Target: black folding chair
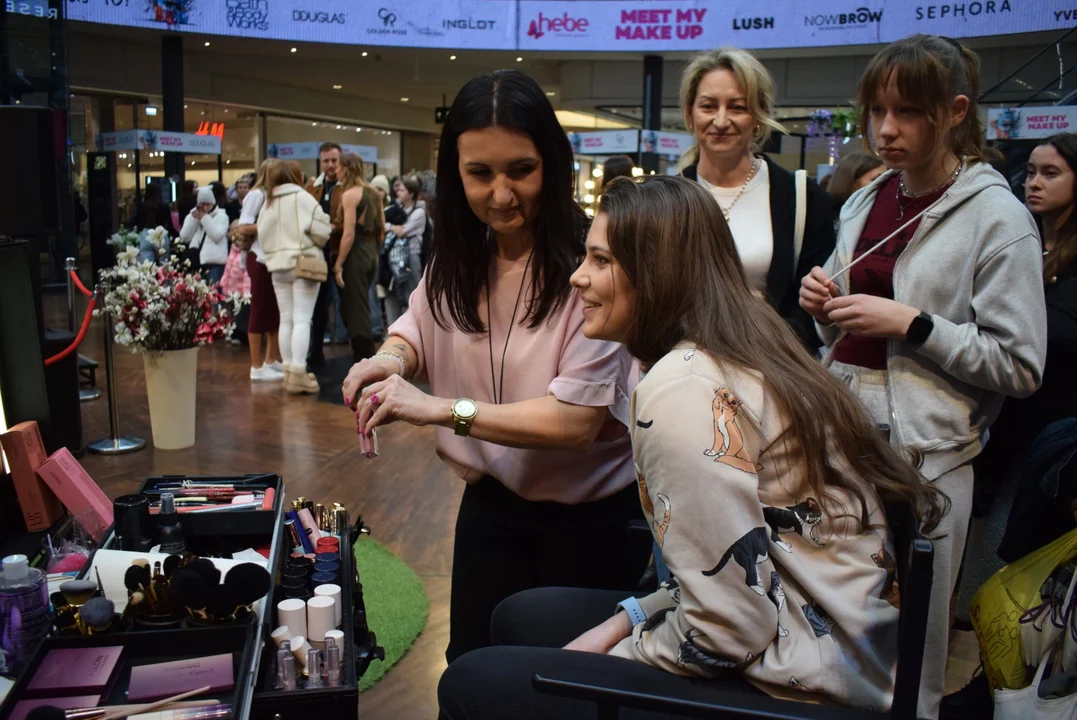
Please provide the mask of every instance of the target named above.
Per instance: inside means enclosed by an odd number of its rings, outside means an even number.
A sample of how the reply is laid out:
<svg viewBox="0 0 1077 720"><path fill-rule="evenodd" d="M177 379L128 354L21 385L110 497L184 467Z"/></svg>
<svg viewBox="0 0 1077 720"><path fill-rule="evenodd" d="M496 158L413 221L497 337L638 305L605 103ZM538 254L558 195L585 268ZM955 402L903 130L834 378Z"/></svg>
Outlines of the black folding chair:
<svg viewBox="0 0 1077 720"><path fill-rule="evenodd" d="M736 693L715 693L715 699L705 703L674 697L628 691L535 674L532 679L533 688L542 693L596 703L598 720L617 720L620 708L633 708L686 717L705 718L769 720L878 720L883 717L899 720L915 720L926 635L933 571L933 543L922 537L912 508L905 504L886 505L885 513L895 541L896 563L901 597L897 667L894 698L889 714L777 699L765 696Z"/></svg>

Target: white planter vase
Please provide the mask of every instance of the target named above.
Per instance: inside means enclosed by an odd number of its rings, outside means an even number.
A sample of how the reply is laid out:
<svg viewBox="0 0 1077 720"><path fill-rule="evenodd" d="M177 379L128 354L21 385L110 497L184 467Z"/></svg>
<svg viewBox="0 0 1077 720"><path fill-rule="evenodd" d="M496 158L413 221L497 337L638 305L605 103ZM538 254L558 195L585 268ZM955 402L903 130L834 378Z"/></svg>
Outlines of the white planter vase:
<svg viewBox="0 0 1077 720"><path fill-rule="evenodd" d="M149 353L143 355L154 447L163 450L175 450L190 447L195 444L195 422L198 346L190 349Z"/></svg>

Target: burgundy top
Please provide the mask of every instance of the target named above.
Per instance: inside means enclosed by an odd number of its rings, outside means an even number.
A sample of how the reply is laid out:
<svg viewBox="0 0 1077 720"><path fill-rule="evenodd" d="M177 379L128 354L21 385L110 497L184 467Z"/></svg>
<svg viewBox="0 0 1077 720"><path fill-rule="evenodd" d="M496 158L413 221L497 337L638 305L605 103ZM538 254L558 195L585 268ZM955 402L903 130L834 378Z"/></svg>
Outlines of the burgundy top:
<svg viewBox="0 0 1077 720"><path fill-rule="evenodd" d="M942 196L946 186L926 195L914 198L899 197L899 174L895 174L880 186L863 231L854 252L854 261ZM918 228L922 218L918 218L880 248L860 262L850 271L849 286L851 294L865 294L894 299L893 272L897 261ZM886 370L887 339L849 334L840 342L835 351L834 358L837 362L878 370Z"/></svg>

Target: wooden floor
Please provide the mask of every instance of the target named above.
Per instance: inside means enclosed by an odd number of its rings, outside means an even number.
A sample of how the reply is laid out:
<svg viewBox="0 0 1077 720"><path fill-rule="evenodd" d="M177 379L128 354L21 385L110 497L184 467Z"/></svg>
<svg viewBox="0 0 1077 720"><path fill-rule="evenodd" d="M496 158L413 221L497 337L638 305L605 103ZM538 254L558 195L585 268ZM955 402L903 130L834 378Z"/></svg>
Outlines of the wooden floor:
<svg viewBox="0 0 1077 720"><path fill-rule="evenodd" d="M429 623L406 657L376 687L360 696L360 713L364 720L437 718L436 685L445 666L453 528L463 486L435 456L433 429L394 425L379 431L381 456L370 461L360 454L353 414L344 407L284 394L279 384L250 383L248 357L245 347L225 344L201 349L199 354L197 444L183 451L155 451L152 446L141 358L117 347L116 361L121 433L146 438L148 448L137 453L109 457L89 454L81 462L110 497L135 491L146 475L170 473L237 473L271 471L283 474L289 499L302 495L319 502L339 502L364 518L374 536L410 565L423 580L430 602ZM959 633L951 649L947 678L949 691L962 687L979 663L975 639L971 633ZM107 402L103 399L82 404L84 437L88 441L108 436ZM53 327L67 326L63 297L46 297L46 323ZM83 355L102 360L100 321L96 321L82 348ZM333 347L326 354L345 354L345 347ZM371 628L377 633L377 617L370 617ZM104 391L103 367L100 382Z"/></svg>

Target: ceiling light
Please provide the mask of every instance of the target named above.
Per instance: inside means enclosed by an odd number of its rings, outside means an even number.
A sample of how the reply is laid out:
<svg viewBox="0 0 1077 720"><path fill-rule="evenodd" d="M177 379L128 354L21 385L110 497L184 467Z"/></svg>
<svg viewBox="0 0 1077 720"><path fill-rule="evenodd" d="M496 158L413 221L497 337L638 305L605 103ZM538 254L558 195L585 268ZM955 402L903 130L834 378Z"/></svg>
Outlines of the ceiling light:
<svg viewBox="0 0 1077 720"><path fill-rule="evenodd" d="M365 51L361 53L362 58L363 57L367 57L368 56L368 52Z"/></svg>
<svg viewBox="0 0 1077 720"><path fill-rule="evenodd" d="M361 128L356 128L356 132L361 132Z"/></svg>
<svg viewBox="0 0 1077 720"><path fill-rule="evenodd" d="M338 84L334 84L332 87L334 88L332 89L338 90L342 89L342 85Z"/></svg>
<svg viewBox="0 0 1077 720"><path fill-rule="evenodd" d="M452 60L456 60L457 58L457 56L455 55L451 55L449 59Z"/></svg>
<svg viewBox="0 0 1077 720"><path fill-rule="evenodd" d="M192 161L191 164L193 166L195 166L196 162L194 161Z"/></svg>
<svg viewBox="0 0 1077 720"><path fill-rule="evenodd" d="M590 190L594 189L595 185L594 181L589 179L585 181L584 185L585 189Z"/></svg>
<svg viewBox="0 0 1077 720"><path fill-rule="evenodd" d="M410 98L406 97L402 97L400 98L401 102L408 102Z"/></svg>
<svg viewBox="0 0 1077 720"><path fill-rule="evenodd" d="M230 111L227 108L222 112L227 113Z"/></svg>
<svg viewBox="0 0 1077 720"><path fill-rule="evenodd" d="M188 106L186 103L184 106L184 109L187 109L188 107Z"/></svg>
<svg viewBox="0 0 1077 720"><path fill-rule="evenodd" d="M603 176L603 172L602 168L598 167L595 167L592 171L592 176L596 178L602 177Z"/></svg>
<svg viewBox="0 0 1077 720"><path fill-rule="evenodd" d="M551 97L555 96L557 92L553 91L547 91L546 94L546 96Z"/></svg>
<svg viewBox="0 0 1077 720"><path fill-rule="evenodd" d="M297 48L293 47L292 47L290 51L291 53L295 53L297 52Z"/></svg>
<svg viewBox="0 0 1077 720"><path fill-rule="evenodd" d="M516 60L516 62L522 62L523 60L523 58L521 57L517 57Z"/></svg>
<svg viewBox="0 0 1077 720"><path fill-rule="evenodd" d="M210 46L210 42L208 41L207 40L204 44L205 47L209 47Z"/></svg>
<svg viewBox="0 0 1077 720"><path fill-rule="evenodd" d="M131 168L133 164L129 163L127 165L128 168Z"/></svg>
<svg viewBox="0 0 1077 720"><path fill-rule="evenodd" d="M206 114L205 111L201 111L201 115L204 116Z"/></svg>
<svg viewBox="0 0 1077 720"><path fill-rule="evenodd" d="M590 204L594 203L594 196L590 193L585 195L583 199L585 203Z"/></svg>
<svg viewBox="0 0 1077 720"><path fill-rule="evenodd" d="M225 164L230 164L230 162L232 161L229 160L225 161Z"/></svg>
<svg viewBox="0 0 1077 720"><path fill-rule="evenodd" d="M340 130L342 126L337 124L336 129Z"/></svg>
<svg viewBox="0 0 1077 720"><path fill-rule="evenodd" d="M145 114L152 117L157 115L157 108L154 106L145 106Z"/></svg>
<svg viewBox="0 0 1077 720"><path fill-rule="evenodd" d="M312 122L312 127L317 127L317 122Z"/></svg>

